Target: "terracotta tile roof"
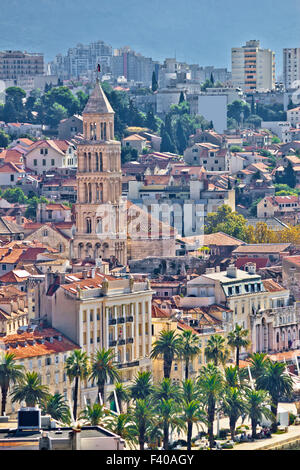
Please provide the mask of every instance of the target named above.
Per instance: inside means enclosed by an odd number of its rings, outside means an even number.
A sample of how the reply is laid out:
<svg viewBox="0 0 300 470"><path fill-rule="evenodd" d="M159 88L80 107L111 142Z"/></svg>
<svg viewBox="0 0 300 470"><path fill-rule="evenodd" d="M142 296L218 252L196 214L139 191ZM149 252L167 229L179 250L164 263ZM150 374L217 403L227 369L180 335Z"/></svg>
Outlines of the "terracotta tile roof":
<svg viewBox="0 0 300 470"><path fill-rule="evenodd" d="M263 279L262 281L264 286L266 290L270 292L274 292L286 290L285 288L276 282L272 279Z"/></svg>
<svg viewBox="0 0 300 470"><path fill-rule="evenodd" d="M266 267L269 261L268 258L261 258L245 257L241 257L237 259L235 263L235 266L239 269L249 262L257 264L256 265L256 269L258 269Z"/></svg>
<svg viewBox="0 0 300 470"><path fill-rule="evenodd" d="M266 244L268 243L264 244L254 244L244 245L237 247L234 251L233 249L233 254L254 253L280 253L287 250L291 245L291 243Z"/></svg>
<svg viewBox="0 0 300 470"><path fill-rule="evenodd" d="M152 318L165 318L170 319L171 317L172 316L165 311L157 306L152 304Z"/></svg>
<svg viewBox="0 0 300 470"><path fill-rule="evenodd" d="M11 162L3 163L5 164L0 167L0 173L13 173L24 174L25 172L24 170L19 168L16 164Z"/></svg>
<svg viewBox="0 0 300 470"><path fill-rule="evenodd" d="M50 328L39 331L37 329L33 332L26 332L14 335L10 335L0 338L0 342L4 343L8 347L5 352L14 353L16 358L17 359L21 359L58 353L71 351L79 348L79 346L64 336L57 330ZM53 338L53 343L50 342L50 338ZM44 344L40 343L43 338L44 340ZM61 337L61 341L57 338ZM36 344L32 344L34 340Z"/></svg>
<svg viewBox="0 0 300 470"><path fill-rule="evenodd" d="M9 272L4 274L5 275L0 276L0 283L21 283L26 281L30 275L30 273L24 270L13 270Z"/></svg>
<svg viewBox="0 0 300 470"><path fill-rule="evenodd" d="M46 206L46 210L71 210L70 207L67 206L63 204L47 204Z"/></svg>
<svg viewBox="0 0 300 470"><path fill-rule="evenodd" d="M289 195L291 196L276 196L266 197L265 199L269 202L274 205L285 204L294 203L298 203L299 201L299 197L297 196L293 196Z"/></svg>
<svg viewBox="0 0 300 470"><path fill-rule="evenodd" d="M123 141L144 141L148 140L143 137L137 134L132 134L134 135L131 135L125 138L123 138Z"/></svg>
<svg viewBox="0 0 300 470"><path fill-rule="evenodd" d="M234 237L228 235L222 232L217 232L215 233L196 236L184 237L180 239L189 244L195 243L198 241L204 246L216 245L217 246L236 246L243 245L244 242Z"/></svg>

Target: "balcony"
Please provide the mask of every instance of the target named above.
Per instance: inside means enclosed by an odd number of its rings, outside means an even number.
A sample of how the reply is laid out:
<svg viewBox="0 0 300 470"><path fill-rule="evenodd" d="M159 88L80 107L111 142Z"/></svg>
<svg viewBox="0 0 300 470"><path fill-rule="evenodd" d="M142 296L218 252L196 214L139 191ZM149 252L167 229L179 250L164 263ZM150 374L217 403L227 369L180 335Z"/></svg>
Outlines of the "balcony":
<svg viewBox="0 0 300 470"><path fill-rule="evenodd" d="M133 344L134 340L132 337L131 338L127 338L126 341L127 345L128 343Z"/></svg>
<svg viewBox="0 0 300 470"><path fill-rule="evenodd" d="M115 340L110 340L109 343L109 347L113 347L117 345L117 341Z"/></svg>
<svg viewBox="0 0 300 470"><path fill-rule="evenodd" d="M125 317L119 317L117 320L117 322L118 324L123 323L125 323Z"/></svg>
<svg viewBox="0 0 300 470"><path fill-rule="evenodd" d="M125 345L126 341L125 339L119 339L118 341L118 345Z"/></svg>
<svg viewBox="0 0 300 470"><path fill-rule="evenodd" d="M129 316L126 318L126 322L133 322L134 320L133 316Z"/></svg>
<svg viewBox="0 0 300 470"><path fill-rule="evenodd" d="M136 367L139 366L139 361L135 361L131 362L128 362L120 364L119 363L117 367L120 369L128 368L132 367Z"/></svg>
<svg viewBox="0 0 300 470"><path fill-rule="evenodd" d="M116 323L116 319L112 318L110 318L109 321L109 325L115 325Z"/></svg>

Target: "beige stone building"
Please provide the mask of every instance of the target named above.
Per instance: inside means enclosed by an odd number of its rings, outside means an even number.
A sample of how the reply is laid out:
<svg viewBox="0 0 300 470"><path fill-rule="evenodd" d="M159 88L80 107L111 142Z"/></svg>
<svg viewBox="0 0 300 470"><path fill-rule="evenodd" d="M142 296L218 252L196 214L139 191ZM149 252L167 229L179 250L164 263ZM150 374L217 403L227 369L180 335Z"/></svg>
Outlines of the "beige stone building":
<svg viewBox="0 0 300 470"><path fill-rule="evenodd" d="M15 355L16 363L24 366L25 371L35 371L39 373L42 380L42 384L47 386L51 394L59 393L63 395L65 400L71 404L73 403L72 392L73 384L70 383L65 371L65 365L68 355L75 349L80 348L76 344L64 336L58 331L52 328L41 329L35 328L34 331L32 329L16 332L0 338L0 351L11 353ZM12 404L8 394L8 399L6 411L7 414L16 412L19 408L20 404Z"/></svg>
<svg viewBox="0 0 300 470"><path fill-rule="evenodd" d="M0 337L11 334L15 334L20 326L27 325L28 321L28 313L27 300L26 293L21 291L17 287L10 285L0 287Z"/></svg>
<svg viewBox="0 0 300 470"><path fill-rule="evenodd" d="M130 383L138 371L151 370L150 354L152 341L151 328L151 301L153 292L148 282L141 282L135 281L131 278L118 278L100 273L98 269L93 269L88 271L65 274L55 274L47 276L47 280L41 295L42 300L40 312L36 311L36 315L41 319L45 318L52 327L56 328L87 352L89 356L101 349L113 348L121 377L121 381L126 384ZM85 399L92 402L96 399L97 389L89 382L86 387L82 389L82 406ZM108 384L106 388L107 393L113 390L113 384Z"/></svg>

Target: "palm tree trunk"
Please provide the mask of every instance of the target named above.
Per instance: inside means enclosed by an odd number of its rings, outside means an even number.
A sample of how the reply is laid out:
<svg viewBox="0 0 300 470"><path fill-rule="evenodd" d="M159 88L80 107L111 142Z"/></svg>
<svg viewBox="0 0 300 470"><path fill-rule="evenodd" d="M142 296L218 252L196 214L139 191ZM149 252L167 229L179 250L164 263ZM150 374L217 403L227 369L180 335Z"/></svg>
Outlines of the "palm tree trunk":
<svg viewBox="0 0 300 470"><path fill-rule="evenodd" d="M168 450L169 448L169 425L165 423L164 425L163 434L163 444L164 450Z"/></svg>
<svg viewBox="0 0 300 470"><path fill-rule="evenodd" d="M256 438L256 434L257 420L255 419L251 419L252 433L252 438L254 439Z"/></svg>
<svg viewBox="0 0 300 470"><path fill-rule="evenodd" d="M187 434L187 450L191 450L191 446L192 434L193 423L190 421L189 423L188 421Z"/></svg>
<svg viewBox="0 0 300 470"><path fill-rule="evenodd" d="M170 376L172 365L172 361L168 361L167 359L164 359L164 378L170 378Z"/></svg>
<svg viewBox="0 0 300 470"><path fill-rule="evenodd" d="M209 403L208 410L208 429L209 441L210 449L212 449L214 444L213 424L214 420L215 408L215 404L214 399L210 405Z"/></svg>
<svg viewBox="0 0 300 470"><path fill-rule="evenodd" d="M144 450L145 440L144 433L141 433L139 437L139 442L140 450Z"/></svg>
<svg viewBox="0 0 300 470"><path fill-rule="evenodd" d="M186 358L185 363L185 379L187 380L189 376L189 360L190 359Z"/></svg>
<svg viewBox="0 0 300 470"><path fill-rule="evenodd" d="M98 384L98 392L97 397L97 401L100 405L100 398L99 394L100 394L104 405L105 403L104 388L104 384Z"/></svg>
<svg viewBox="0 0 300 470"><path fill-rule="evenodd" d="M239 347L236 347L236 365L239 370Z"/></svg>
<svg viewBox="0 0 300 470"><path fill-rule="evenodd" d="M77 411L78 393L78 388L79 378L77 377L76 376L75 381L74 396L73 413L74 420L76 421L77 417Z"/></svg>
<svg viewBox="0 0 300 470"><path fill-rule="evenodd" d="M273 417L271 427L271 432L274 433L277 431L277 415L278 403L275 399L272 404L271 407L271 411L273 415Z"/></svg>
<svg viewBox="0 0 300 470"><path fill-rule="evenodd" d="M2 391L2 395L1 410L1 416L3 416L5 415L6 405L8 389L5 387L3 387L1 391Z"/></svg>
<svg viewBox="0 0 300 470"><path fill-rule="evenodd" d="M230 429L231 437L232 441L234 441L235 435L235 430L236 422L235 418L230 418Z"/></svg>

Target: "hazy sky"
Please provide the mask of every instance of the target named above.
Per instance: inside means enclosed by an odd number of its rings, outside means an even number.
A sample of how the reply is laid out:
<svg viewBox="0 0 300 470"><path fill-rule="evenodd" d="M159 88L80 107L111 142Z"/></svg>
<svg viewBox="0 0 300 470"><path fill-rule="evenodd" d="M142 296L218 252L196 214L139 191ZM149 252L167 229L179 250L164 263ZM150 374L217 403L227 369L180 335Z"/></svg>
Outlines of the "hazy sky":
<svg viewBox="0 0 300 470"><path fill-rule="evenodd" d="M300 0L182 0L21 0L0 0L0 49L17 49L44 52L46 60L51 60L59 52L64 53L79 42L86 43L97 40L104 40L115 48L127 45L146 56L162 61L166 57L174 57L175 53L178 60L205 65L212 65L231 68L231 47L240 46L250 39L260 39L262 47L274 49L276 55L277 73L282 71L282 48L287 47L300 47Z"/></svg>

